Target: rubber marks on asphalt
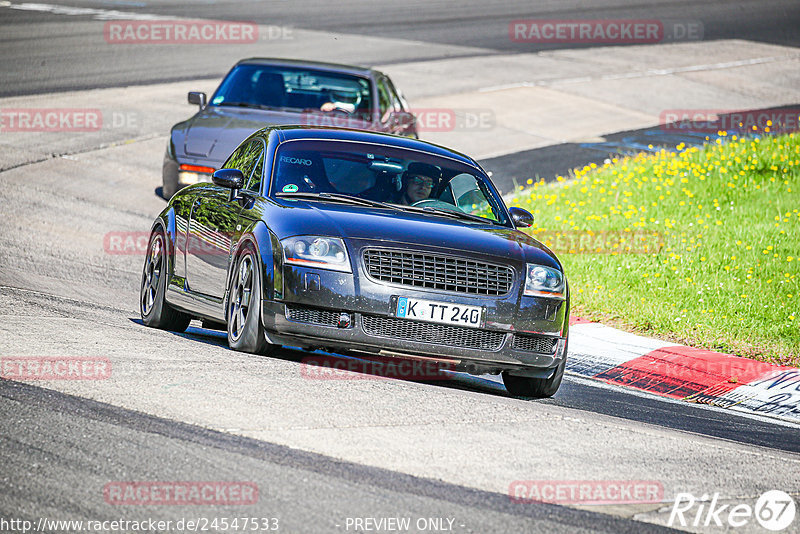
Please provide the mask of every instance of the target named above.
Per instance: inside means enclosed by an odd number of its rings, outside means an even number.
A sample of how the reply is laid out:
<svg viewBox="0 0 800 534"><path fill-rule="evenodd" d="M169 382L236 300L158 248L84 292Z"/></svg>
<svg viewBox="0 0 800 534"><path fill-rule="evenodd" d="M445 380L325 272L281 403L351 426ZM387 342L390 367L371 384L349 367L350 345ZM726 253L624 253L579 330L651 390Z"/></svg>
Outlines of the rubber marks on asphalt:
<svg viewBox="0 0 800 534"><path fill-rule="evenodd" d="M567 369L576 374L668 397L800 422L800 369L782 367L717 352L672 344L623 332L603 325L571 320L570 347Z"/></svg>

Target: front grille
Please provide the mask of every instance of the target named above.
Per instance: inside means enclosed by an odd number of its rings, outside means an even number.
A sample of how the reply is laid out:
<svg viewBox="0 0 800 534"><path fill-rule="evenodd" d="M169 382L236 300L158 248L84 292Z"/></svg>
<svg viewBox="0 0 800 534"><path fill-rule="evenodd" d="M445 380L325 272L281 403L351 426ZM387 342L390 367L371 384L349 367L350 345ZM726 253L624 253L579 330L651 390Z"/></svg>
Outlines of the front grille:
<svg viewBox="0 0 800 534"><path fill-rule="evenodd" d="M515 334L513 339L512 346L513 349L518 350L546 354L554 354L558 340L559 339L554 337L536 336Z"/></svg>
<svg viewBox="0 0 800 534"><path fill-rule="evenodd" d="M286 318L291 321L297 322L314 324L326 326L337 326L339 318L340 312L326 310L308 307L290 306L286 306Z"/></svg>
<svg viewBox="0 0 800 534"><path fill-rule="evenodd" d="M435 344L457 347L494 351L499 349L502 345L505 337L505 333L481 330L463 327L444 325L371 315L362 315L362 321L363 329L366 334L371 336L393 338L402 340Z"/></svg>
<svg viewBox="0 0 800 534"><path fill-rule="evenodd" d="M510 292L514 278L514 270L508 266L498 265L456 257L424 253L418 253L380 249L366 249L363 254L364 261L368 275L376 280L401 285L470 294L497 296Z"/></svg>

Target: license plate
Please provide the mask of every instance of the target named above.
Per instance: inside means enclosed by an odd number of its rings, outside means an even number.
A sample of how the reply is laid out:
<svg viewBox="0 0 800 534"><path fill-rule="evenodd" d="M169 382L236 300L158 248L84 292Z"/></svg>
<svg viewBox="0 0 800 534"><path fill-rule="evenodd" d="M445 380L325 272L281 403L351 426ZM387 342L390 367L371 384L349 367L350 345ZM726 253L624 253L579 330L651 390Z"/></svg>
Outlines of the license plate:
<svg viewBox="0 0 800 534"><path fill-rule="evenodd" d="M396 317L437 323L473 327L480 327L482 323L482 307L425 300L403 297L398 297L396 308Z"/></svg>

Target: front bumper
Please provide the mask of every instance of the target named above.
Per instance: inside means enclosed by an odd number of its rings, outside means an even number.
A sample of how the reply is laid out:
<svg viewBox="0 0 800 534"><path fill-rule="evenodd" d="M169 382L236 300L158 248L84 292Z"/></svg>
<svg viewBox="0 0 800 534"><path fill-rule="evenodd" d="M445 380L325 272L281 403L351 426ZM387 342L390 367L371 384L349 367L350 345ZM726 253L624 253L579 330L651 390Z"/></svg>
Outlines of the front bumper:
<svg viewBox="0 0 800 534"><path fill-rule="evenodd" d="M418 356L494 370L526 368L552 369L565 358L569 302L546 298L522 297L519 279L507 296L493 297L438 292L377 282L363 274L362 268L354 274L288 265L283 265L282 288L276 288L276 300L262 300L262 311L265 330L273 343L308 348L327 348L338 351L365 351L380 354ZM400 296L483 307L485 321L481 329L403 319L394 316L395 303ZM341 315L345 313L349 320L343 321Z"/></svg>
<svg viewBox="0 0 800 534"><path fill-rule="evenodd" d="M353 313L349 314L351 320L349 327L341 327L331 324L326 325L294 319L292 312L299 311L307 316L315 312L320 316L329 315L339 318L341 312L316 308L288 307L289 313L285 304L264 300L264 312L268 314L267 335L272 343L313 349L324 348L342 352L361 351L392 356L422 357L464 366L474 366L486 371L525 368L551 369L557 366L565 356L566 336L533 336L510 333L499 333L500 343L496 349L490 350L449 345L378 334L364 325L375 317L369 314ZM544 339L544 345L550 344L547 339L553 339L552 351L541 353L516 349L520 338L529 339ZM419 326L420 322L394 319Z"/></svg>

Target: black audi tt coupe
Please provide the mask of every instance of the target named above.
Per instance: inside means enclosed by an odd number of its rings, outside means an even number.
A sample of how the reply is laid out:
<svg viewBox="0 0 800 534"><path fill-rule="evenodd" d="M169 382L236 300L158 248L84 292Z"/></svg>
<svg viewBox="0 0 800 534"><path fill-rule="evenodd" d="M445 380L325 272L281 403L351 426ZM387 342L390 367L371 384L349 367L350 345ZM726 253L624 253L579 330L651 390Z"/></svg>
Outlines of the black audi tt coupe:
<svg viewBox="0 0 800 534"><path fill-rule="evenodd" d="M448 368L475 374L499 373L512 396L543 397L554 395L561 382L566 362L570 292L560 261L546 246L516 228L532 225L533 215L519 208L507 208L488 176L472 158L439 146L405 137L355 130L315 127L283 126L260 129L243 141L213 175L212 182L192 185L175 194L153 224L141 284L140 312L145 325L183 332L193 317L226 329L231 349L264 354L279 346L432 361Z"/></svg>
<svg viewBox="0 0 800 534"><path fill-rule="evenodd" d="M252 58L239 61L227 74L209 100L204 92L188 93L188 102L199 106L199 111L194 116L172 127L162 167L162 197L169 199L178 189L194 183L211 181L211 175L242 140L255 130L268 125L287 125L291 124L347 127L417 137L416 120L402 94L385 74L377 70L355 66L287 59Z"/></svg>

